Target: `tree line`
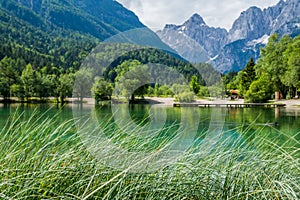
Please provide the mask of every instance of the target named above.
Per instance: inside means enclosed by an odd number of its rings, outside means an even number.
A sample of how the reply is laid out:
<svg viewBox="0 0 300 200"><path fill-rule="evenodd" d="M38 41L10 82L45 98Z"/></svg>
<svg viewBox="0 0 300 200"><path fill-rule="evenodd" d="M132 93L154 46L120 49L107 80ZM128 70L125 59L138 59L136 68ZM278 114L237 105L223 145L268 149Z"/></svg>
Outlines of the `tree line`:
<svg viewBox="0 0 300 200"><path fill-rule="evenodd" d="M105 51L95 51L91 53L92 58L96 57L96 60L88 59L86 66L78 70L77 67L56 66L48 61L44 67L40 67L29 62L22 58L16 58L5 56L0 61L0 95L6 100L16 97L23 101L28 101L32 97L37 97L43 100L53 96L57 102L65 102L66 97L77 97L81 100L85 97L93 97L98 101L111 99L113 90L115 95L125 97L129 100L134 101L135 97L147 95L152 96L172 96L181 101L193 101L195 96L204 97L224 97L225 90L238 89L241 96L243 96L247 102L263 102L275 98L275 92L283 98L292 98L298 96L300 85L300 36L293 38L285 36L280 39L278 35L275 34L270 37L267 46L261 49L261 58L256 62L251 58L243 70L237 73L232 72L225 75L220 80L221 74L214 70L212 66L208 64L197 64L193 65L181 59L160 50L150 48L142 49L126 52L129 44L123 45L118 44L105 46ZM147 79L150 73L154 74L158 72L153 69L152 64L161 64L169 67L170 71L161 70L157 80L153 81ZM103 68L101 72L96 70L102 69L90 67L93 65L103 65L99 61L108 60L109 65ZM168 75L173 72L178 72L184 76L178 78L177 82L172 81L175 77ZM114 54L121 55L120 57L114 58Z"/></svg>
<svg viewBox="0 0 300 200"><path fill-rule="evenodd" d="M223 81L226 86L227 91L231 89L239 89L239 95L244 97L246 102L266 102L269 100L276 98L288 99L293 98L298 98L300 86L300 36L293 38L289 36L283 36L281 39L276 33L270 36L267 46L261 49L261 57L256 64L252 58L251 58L243 70L237 73L229 73L223 77Z"/></svg>
<svg viewBox="0 0 300 200"><path fill-rule="evenodd" d="M48 97L55 97L59 101L64 102L67 96L72 96L73 85L76 72L71 68L66 70L60 67L51 66L47 67L37 68L31 65L30 63L28 64L22 59L13 59L9 57L4 57L0 62L0 94L5 100L10 101L12 97L18 97L21 101L28 100L32 97L37 97L43 100Z"/></svg>
<svg viewBox="0 0 300 200"><path fill-rule="evenodd" d="M78 70L75 68L58 67L49 63L44 67L40 67L27 62L22 58L3 57L0 61L0 95L5 101L9 101L14 97L21 101L30 101L35 97L45 101L50 97L54 97L56 101L64 103L67 97L78 97L81 102L84 97L93 97L98 101L110 99L114 88L117 88L115 95L125 97L129 100L134 101L135 97L147 95L154 96L174 96L180 100L185 101L191 101L194 99L193 90L196 95L199 91L201 86L205 85L205 82L198 70L192 65L184 60L157 49L149 48L132 51L123 54L122 48L126 48L122 45L117 44L117 48L113 44L105 47L105 51L91 52L92 58L87 60L83 67ZM102 63L96 62L106 60L111 64L103 69L96 67ZM150 72L159 78L153 82L149 81ZM182 84L186 81L190 81L191 87L187 87ZM161 66L166 66L168 71L156 69ZM177 72L183 77L176 77L170 74ZM175 86L169 85L170 81L174 83L174 79L178 79ZM112 56L116 54L121 54L122 56L116 59ZM93 60L94 56L97 60Z"/></svg>

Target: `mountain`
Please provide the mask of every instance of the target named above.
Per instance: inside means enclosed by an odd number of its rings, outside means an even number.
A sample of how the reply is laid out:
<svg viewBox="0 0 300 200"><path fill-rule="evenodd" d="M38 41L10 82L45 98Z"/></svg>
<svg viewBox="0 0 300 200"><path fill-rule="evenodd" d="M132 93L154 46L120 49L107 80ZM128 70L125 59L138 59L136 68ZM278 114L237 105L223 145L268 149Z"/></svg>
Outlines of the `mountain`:
<svg viewBox="0 0 300 200"><path fill-rule="evenodd" d="M193 16L182 25L178 26L174 25L166 25L164 30L157 32L158 36L167 44L178 52L182 56L188 60L192 62L201 62L206 61L211 58L217 55L219 51L227 42L228 32L224 29L211 27L207 26L202 17L198 14L194 14Z"/></svg>
<svg viewBox="0 0 300 200"><path fill-rule="evenodd" d="M138 19L133 12L126 9L120 4L115 1L111 0L49 0L0 0L1 12L5 12L30 24L51 32L55 28L61 28L79 32L93 36L102 40L116 33L134 28L145 27Z"/></svg>
<svg viewBox="0 0 300 200"><path fill-rule="evenodd" d="M144 36L149 38L141 40L167 48L170 48L160 40L157 35L145 27L134 13L125 8L115 0L0 0L0 59L6 56L16 59L22 59L35 66L43 66L51 64L61 66L65 68L73 67L78 68L85 57L99 42L117 34L131 30L138 29L143 29Z"/></svg>
<svg viewBox="0 0 300 200"><path fill-rule="evenodd" d="M266 35L270 35L273 33L279 33L280 35L287 34L291 34L299 28L300 18L300 0L288 0L286 1L280 0L278 4L272 7L267 8L263 10L259 8L255 7L251 7L247 10L241 13L238 19L234 22L232 27L229 32L229 41L235 41L241 39L253 40L258 39Z"/></svg>
<svg viewBox="0 0 300 200"><path fill-rule="evenodd" d="M224 29L211 27L207 26L201 16L195 14L182 25L178 26L174 25L166 25L162 31L158 31L157 33L163 41L176 50L182 56L192 62L209 62L213 64L218 71L225 73L231 71L238 71L244 68L244 67L251 57L258 59L260 55L260 48L265 46L271 34L277 33L281 36L286 34L294 36L300 34L300 0L280 0L278 4L263 10L254 6L241 13L239 17L234 22L232 27L228 32ZM186 38L187 43L183 40ZM181 36L179 40L179 33Z"/></svg>
<svg viewBox="0 0 300 200"><path fill-rule="evenodd" d="M228 37L230 43L238 40L245 39L250 40L258 38L262 36L262 34L267 32L268 30L269 23L262 23L262 19L264 19L264 15L262 10L259 8L255 7L251 7L246 11L242 12L239 17L233 24L232 28L230 29Z"/></svg>

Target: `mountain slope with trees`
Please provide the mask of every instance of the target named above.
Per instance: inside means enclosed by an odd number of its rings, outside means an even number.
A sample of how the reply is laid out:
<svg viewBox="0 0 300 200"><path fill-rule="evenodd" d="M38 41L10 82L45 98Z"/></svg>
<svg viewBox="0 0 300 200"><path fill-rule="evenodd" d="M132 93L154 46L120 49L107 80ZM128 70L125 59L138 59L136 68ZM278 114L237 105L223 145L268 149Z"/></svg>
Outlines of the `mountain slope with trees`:
<svg viewBox="0 0 300 200"><path fill-rule="evenodd" d="M64 102L66 96L71 96L74 90L76 94L83 98L83 92L72 88L77 75L84 72L79 70L82 63L94 48L102 41L109 39L115 39L124 41L124 35L128 36L127 42L131 43L132 37L140 45L149 45L172 52L172 50L160 40L158 36L142 24L134 13L126 9L120 4L113 0L66 0L62 1L56 0L0 0L0 40L1 44L0 49L0 96L9 101L11 97L17 97L22 100L27 100L31 97L37 97L41 98L50 97L56 97L57 101ZM118 75L115 70L117 66L121 66L125 60L138 60L143 64L148 62L166 64L171 67L175 68L185 75L189 80L197 71L192 66L173 53L169 55L159 50L154 49L150 50L144 49L145 50L129 53L131 54L110 60L111 77L104 77L112 84ZM99 56L107 56L118 54L122 49L120 45ZM200 73L198 76L199 83L203 83ZM90 71L85 71L86 75L90 75ZM132 29L137 31L130 32Z"/></svg>
<svg viewBox="0 0 300 200"><path fill-rule="evenodd" d="M1 44L0 55L0 60L6 56L11 57L15 59L20 58L25 60L25 62L30 63L34 66L41 66L54 64L67 68L73 67L78 69L81 62L92 48L96 46L97 42L105 40L107 38L120 32L132 29L145 27L132 12L126 9L120 4L112 0L106 0L98 1L92 0L82 1L78 0L74 1L66 1L50 0L46 1L38 0L33 1L29 0L0 0L0 40Z"/></svg>

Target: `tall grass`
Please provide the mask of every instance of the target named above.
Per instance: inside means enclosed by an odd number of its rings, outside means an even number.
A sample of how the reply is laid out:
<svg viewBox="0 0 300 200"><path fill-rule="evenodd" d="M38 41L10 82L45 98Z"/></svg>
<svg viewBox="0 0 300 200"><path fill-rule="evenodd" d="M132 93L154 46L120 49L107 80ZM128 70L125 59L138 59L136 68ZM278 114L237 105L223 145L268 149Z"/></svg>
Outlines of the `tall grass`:
<svg viewBox="0 0 300 200"><path fill-rule="evenodd" d="M0 134L0 199L7 199L300 199L300 177L299 142L293 137L287 138L285 143L279 145L263 134L263 128L249 135L248 129L244 130L244 135L248 135L248 139L236 139L233 143L230 137L215 144L213 149L205 152L200 145L195 145L175 162L169 165L150 171L143 172L126 169L118 170L102 164L92 155L87 150L76 130L73 120L58 122L55 117L40 116L33 114L31 118L24 120L21 115L14 114L10 117ZM278 132L278 136L285 134Z"/></svg>

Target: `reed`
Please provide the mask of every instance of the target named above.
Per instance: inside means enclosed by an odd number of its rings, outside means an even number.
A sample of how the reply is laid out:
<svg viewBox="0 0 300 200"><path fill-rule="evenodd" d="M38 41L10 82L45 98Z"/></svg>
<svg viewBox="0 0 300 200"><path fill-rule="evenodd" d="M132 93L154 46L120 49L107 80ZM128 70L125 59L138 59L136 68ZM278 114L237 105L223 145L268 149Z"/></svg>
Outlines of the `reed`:
<svg viewBox="0 0 300 200"><path fill-rule="evenodd" d="M278 144L263 134L262 128L250 134L247 127L243 133L248 138L238 139L228 137L214 144L214 148L205 149L200 145L194 145L174 162L151 171L135 171L128 168L116 169L103 164L88 151L76 129L74 120L59 122L55 117L38 116L35 112L29 119L24 119L18 114L12 115L0 133L0 199L300 199L300 177L299 142L293 137L288 138L284 144ZM143 145L139 139L135 144L136 135L127 136L121 135L123 131L107 126L107 130L113 131L111 141L119 141L121 147L123 140L126 148L130 145L133 151L145 150L149 146L149 152L155 151L148 141ZM164 138L162 145L172 141L173 136ZM156 150L162 147L155 142ZM285 134L278 132L278 136ZM142 130L131 130L138 132Z"/></svg>

